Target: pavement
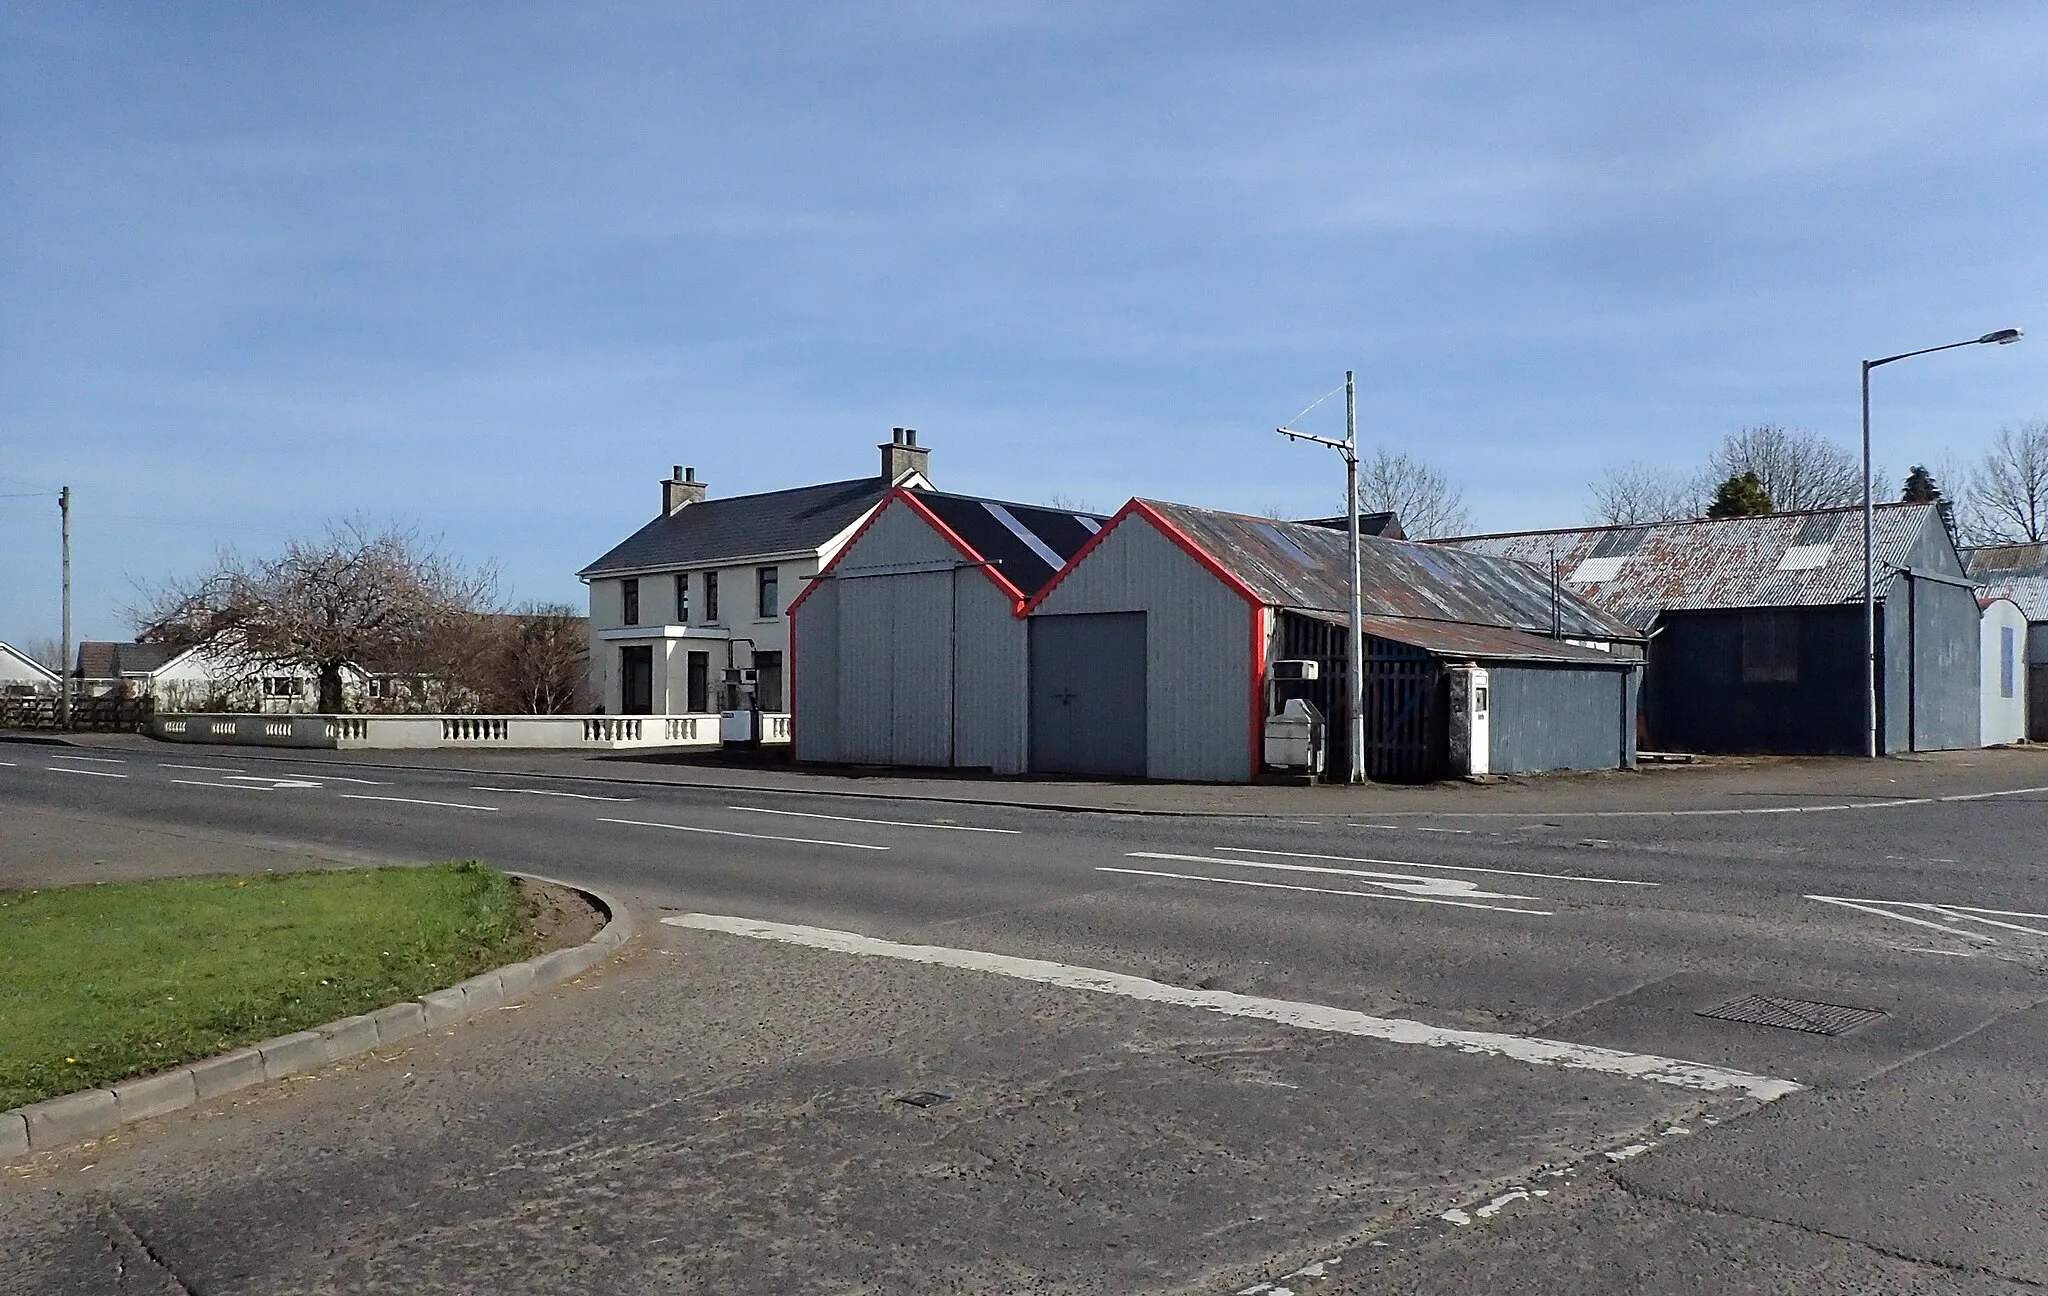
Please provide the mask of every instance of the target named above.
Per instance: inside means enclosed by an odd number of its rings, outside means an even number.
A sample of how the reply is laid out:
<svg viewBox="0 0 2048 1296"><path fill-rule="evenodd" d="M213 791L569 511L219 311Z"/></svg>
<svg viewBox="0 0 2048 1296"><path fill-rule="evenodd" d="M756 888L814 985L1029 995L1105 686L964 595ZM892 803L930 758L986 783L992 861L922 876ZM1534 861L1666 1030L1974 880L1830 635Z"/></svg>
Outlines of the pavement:
<svg viewBox="0 0 2048 1296"><path fill-rule="evenodd" d="M139 740L0 749L0 887L89 880L101 871L209 871L471 856L606 889L638 912L643 933L602 976L397 1050L0 1171L0 1292L602 1291L1315 1292L2011 1292L2048 1286L2048 751L1983 751L1910 761L1734 763L1586 779L1412 789L1200 788L861 778L570 757L318 754L162 746ZM1880 1013L1839 1037L1698 1015L1758 993ZM1053 812L1030 801L1098 797L1100 813Z"/></svg>

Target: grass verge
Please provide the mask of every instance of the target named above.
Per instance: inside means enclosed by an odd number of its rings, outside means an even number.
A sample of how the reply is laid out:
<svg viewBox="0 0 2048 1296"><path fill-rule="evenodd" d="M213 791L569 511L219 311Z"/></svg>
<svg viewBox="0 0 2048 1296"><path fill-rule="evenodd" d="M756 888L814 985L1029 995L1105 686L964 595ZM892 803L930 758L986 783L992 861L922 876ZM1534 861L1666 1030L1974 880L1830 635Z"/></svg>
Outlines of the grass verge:
<svg viewBox="0 0 2048 1296"><path fill-rule="evenodd" d="M475 861L426 867L197 878L0 892L0 1110L140 1075L411 998L538 952L531 905L508 877Z"/></svg>

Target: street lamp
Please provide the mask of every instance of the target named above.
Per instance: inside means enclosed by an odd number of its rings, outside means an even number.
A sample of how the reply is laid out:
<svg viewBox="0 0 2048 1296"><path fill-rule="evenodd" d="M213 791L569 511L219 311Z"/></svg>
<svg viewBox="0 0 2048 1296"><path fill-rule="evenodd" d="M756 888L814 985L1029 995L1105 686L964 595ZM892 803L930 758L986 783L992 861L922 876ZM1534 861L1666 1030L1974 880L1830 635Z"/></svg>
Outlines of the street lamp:
<svg viewBox="0 0 2048 1296"><path fill-rule="evenodd" d="M1365 768L1361 553L1356 430L1355 375L1347 370L1344 387L1346 398L1346 434L1342 442L1280 426L1276 431L1291 440L1308 441L1338 450L1345 459L1347 471L1347 508L1350 566L1350 610L1348 628L1348 784L1361 784L1366 781Z"/></svg>
<svg viewBox="0 0 2048 1296"><path fill-rule="evenodd" d="M1879 755L1877 692L1877 650L1874 587L1874 509L1871 486L1872 461L1870 426L1870 374L1872 369L1905 359L1968 346L1991 344L2004 345L2018 341L2024 335L2019 328L2007 328L1955 343L1901 353L1861 363L1862 426L1864 611L1866 695L1866 757L1874 758Z"/></svg>

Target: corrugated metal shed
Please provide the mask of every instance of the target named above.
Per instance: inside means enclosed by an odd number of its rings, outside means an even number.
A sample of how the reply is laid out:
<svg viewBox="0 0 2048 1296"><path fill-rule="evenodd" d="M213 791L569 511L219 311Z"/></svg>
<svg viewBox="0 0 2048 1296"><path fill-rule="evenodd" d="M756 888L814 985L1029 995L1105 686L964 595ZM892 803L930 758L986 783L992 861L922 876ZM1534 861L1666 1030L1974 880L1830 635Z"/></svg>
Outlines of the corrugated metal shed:
<svg viewBox="0 0 2048 1296"><path fill-rule="evenodd" d="M2008 598L2018 605L2029 622L2048 622L2048 543L2023 544L1979 547L1966 553L1966 569L1982 596L1989 598Z"/></svg>
<svg viewBox="0 0 2048 1296"><path fill-rule="evenodd" d="M1365 634L1427 651L1450 659L1467 658L1479 661L1511 661L1586 664L1633 668L1640 660L1501 627L1368 615L1360 623ZM1307 611L1302 614L1341 628L1349 623L1346 615L1321 611Z"/></svg>
<svg viewBox="0 0 2048 1296"><path fill-rule="evenodd" d="M1515 628L1547 635L1552 627L1553 597L1547 573L1508 558L1419 543L1362 537L1363 604L1367 614ZM1350 608L1348 535L1322 526L1278 521L1163 502L1142 501L1231 572L1269 606L1345 613ZM1598 640L1640 640L1641 633L1565 589L1556 604L1562 637Z"/></svg>
<svg viewBox="0 0 2048 1296"><path fill-rule="evenodd" d="M1461 552L1517 560L1547 570L1554 559L1566 588L1640 627L1660 611L1837 604L1861 597L1863 585L1860 508L1848 508L1734 519L1704 519L1625 527L1600 527L1453 538L1432 543ZM1932 527L1942 527L1936 505L1900 503L1876 507L1874 545L1880 598L1893 578L1892 568L1910 566L1914 551Z"/></svg>

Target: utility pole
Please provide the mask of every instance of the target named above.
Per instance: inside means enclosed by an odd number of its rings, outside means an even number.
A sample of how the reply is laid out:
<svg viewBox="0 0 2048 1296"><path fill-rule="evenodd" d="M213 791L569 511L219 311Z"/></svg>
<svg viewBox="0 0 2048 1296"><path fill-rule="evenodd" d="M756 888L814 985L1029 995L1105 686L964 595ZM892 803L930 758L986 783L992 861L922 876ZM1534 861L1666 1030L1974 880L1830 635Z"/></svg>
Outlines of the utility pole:
<svg viewBox="0 0 2048 1296"><path fill-rule="evenodd" d="M70 518L71 488L67 485L62 488L59 495L62 541L62 659L60 663L60 685L58 705L58 722L61 729L70 730L72 714L71 697L72 617L71 542Z"/></svg>
<svg viewBox="0 0 2048 1296"><path fill-rule="evenodd" d="M1344 387L1346 398L1346 436L1340 441L1282 427L1275 430L1291 440L1307 441L1337 450L1344 456L1347 470L1347 512L1350 566L1347 689L1349 752L1347 783L1360 784L1366 783L1364 697L1364 660L1362 618L1361 537L1358 485L1355 373L1347 370Z"/></svg>

